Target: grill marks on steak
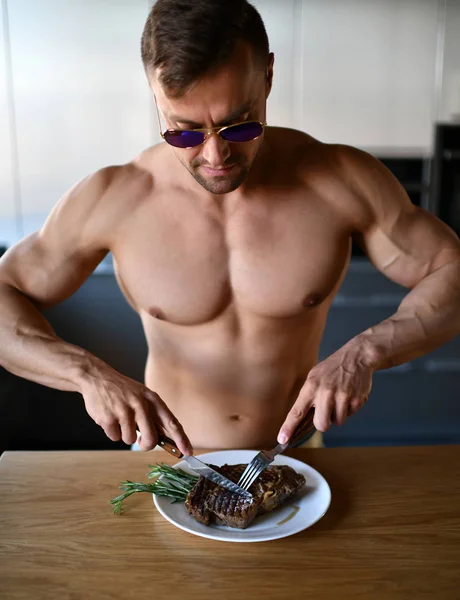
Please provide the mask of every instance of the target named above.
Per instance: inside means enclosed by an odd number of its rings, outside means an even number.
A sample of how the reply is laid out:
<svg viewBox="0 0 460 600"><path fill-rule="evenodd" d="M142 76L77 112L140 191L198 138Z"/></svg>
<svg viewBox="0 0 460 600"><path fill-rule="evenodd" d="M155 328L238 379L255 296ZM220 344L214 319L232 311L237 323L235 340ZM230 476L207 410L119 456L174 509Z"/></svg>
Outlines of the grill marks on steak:
<svg viewBox="0 0 460 600"><path fill-rule="evenodd" d="M269 512L279 506L288 498L294 495L305 483L304 476L295 472L290 466L268 466L249 489L253 497L252 501L229 491L201 476L197 483L188 495L185 504L187 510L196 520L206 525L214 523L244 529L259 515ZM236 465L225 465L221 467L209 465L215 470L236 483L246 467L246 463Z"/></svg>
<svg viewBox="0 0 460 600"><path fill-rule="evenodd" d="M186 508L191 515L198 521L206 525L209 525L214 522L234 527L243 528L247 527L253 520L257 513L258 507L258 503L248 500L237 494L235 494L201 476L197 483L187 496L185 503ZM225 468L210 465L212 468L226 476Z"/></svg>
<svg viewBox="0 0 460 600"><path fill-rule="evenodd" d="M223 488L201 476L198 482L189 493L185 501L185 505L189 513L198 521L206 525L209 525L214 522L234 527L245 528L256 516L258 507L255 503L247 500Z"/></svg>

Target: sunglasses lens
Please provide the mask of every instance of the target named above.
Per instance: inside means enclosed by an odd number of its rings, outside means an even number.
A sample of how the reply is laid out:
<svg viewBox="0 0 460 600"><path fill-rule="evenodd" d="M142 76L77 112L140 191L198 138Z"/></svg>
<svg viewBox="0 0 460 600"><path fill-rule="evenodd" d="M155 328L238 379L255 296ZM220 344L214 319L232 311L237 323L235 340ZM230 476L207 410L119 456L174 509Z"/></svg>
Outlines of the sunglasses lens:
<svg viewBox="0 0 460 600"><path fill-rule="evenodd" d="M222 138L230 142L246 142L251 141L260 136L263 131L263 126L258 122L255 121L251 122L247 122L228 127L220 133Z"/></svg>
<svg viewBox="0 0 460 600"><path fill-rule="evenodd" d="M171 145L180 148L187 148L194 147L199 145L203 142L205 138L205 134L202 132L193 131L189 130L169 130L164 133L164 137L165 141Z"/></svg>

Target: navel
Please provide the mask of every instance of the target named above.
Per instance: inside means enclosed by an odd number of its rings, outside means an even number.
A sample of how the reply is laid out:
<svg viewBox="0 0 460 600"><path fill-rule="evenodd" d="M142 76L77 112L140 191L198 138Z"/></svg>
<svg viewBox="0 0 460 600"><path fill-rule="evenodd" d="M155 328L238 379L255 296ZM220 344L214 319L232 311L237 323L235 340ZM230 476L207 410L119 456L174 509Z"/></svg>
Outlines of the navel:
<svg viewBox="0 0 460 600"><path fill-rule="evenodd" d="M230 418L231 421L241 421L242 417L240 415L236 414L237 415L231 415Z"/></svg>
<svg viewBox="0 0 460 600"><path fill-rule="evenodd" d="M303 303L304 308L308 308L313 307L319 305L322 301L322 295L318 293L312 293L308 295L307 296Z"/></svg>

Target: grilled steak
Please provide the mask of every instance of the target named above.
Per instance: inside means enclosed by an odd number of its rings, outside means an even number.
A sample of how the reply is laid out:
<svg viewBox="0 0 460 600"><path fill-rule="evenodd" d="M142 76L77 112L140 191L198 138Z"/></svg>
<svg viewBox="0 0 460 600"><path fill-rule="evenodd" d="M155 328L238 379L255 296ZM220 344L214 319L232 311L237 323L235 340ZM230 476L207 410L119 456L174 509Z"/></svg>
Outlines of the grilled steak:
<svg viewBox="0 0 460 600"><path fill-rule="evenodd" d="M198 521L206 525L213 523L244 529L259 515L269 512L281 504L288 498L294 495L305 484L305 479L303 475L296 473L290 466L269 466L261 474L249 490L253 496L253 501L248 500L237 494L233 493L201 476L194 488L188 494L185 505L189 513ZM247 464L219 466L209 465L232 481L237 482Z"/></svg>

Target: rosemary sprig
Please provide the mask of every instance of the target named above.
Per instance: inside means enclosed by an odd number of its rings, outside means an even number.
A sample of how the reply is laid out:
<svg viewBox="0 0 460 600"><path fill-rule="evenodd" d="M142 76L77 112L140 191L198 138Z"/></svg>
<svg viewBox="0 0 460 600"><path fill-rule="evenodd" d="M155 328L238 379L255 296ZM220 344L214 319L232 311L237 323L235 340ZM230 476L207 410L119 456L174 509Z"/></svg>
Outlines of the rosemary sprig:
<svg viewBox="0 0 460 600"><path fill-rule="evenodd" d="M121 514L123 501L132 494L138 492L146 492L161 496L172 498L172 503L185 501L188 494L200 477L189 474L181 469L176 469L164 463L155 465L149 465L150 470L147 476L150 479L154 479L153 483L132 482L128 480L121 483L119 488L125 492L109 501L115 514Z"/></svg>

